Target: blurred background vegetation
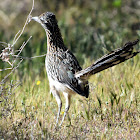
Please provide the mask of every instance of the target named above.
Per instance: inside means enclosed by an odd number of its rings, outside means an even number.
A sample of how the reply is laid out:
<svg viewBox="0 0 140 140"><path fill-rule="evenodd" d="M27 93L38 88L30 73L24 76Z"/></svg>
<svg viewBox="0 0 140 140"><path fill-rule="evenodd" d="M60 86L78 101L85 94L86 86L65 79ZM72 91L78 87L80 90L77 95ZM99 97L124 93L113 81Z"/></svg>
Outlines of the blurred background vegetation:
<svg viewBox="0 0 140 140"><path fill-rule="evenodd" d="M140 136L140 124L139 119L140 103L140 62L140 54L135 57L121 64L93 76L90 80L90 94L88 100L78 95L72 98L69 114L70 118L66 118L61 129L57 130L57 131L53 129L57 113L57 104L54 98L49 94L49 86L44 63L45 57L28 60L24 60L14 74L11 74L7 82L10 86L17 80L21 80L22 84L8 95L4 92L0 93L1 97L0 100L4 98L4 100L0 105L0 139L138 139ZM37 16L46 11L50 11L56 14L65 45L74 53L82 67L86 67L93 63L96 59L116 48L121 47L128 41L132 41L136 39L140 39L140 1L136 0L35 0L35 6L31 16ZM14 37L19 30L21 30L32 6L32 0L0 0L0 41L12 44ZM31 35L32 38L23 50L21 55L25 57L30 57L45 54L47 50L46 41L46 36L45 32L39 24L33 21L31 21L26 27L24 33L15 45L16 51ZM9 67L9 64L0 60L0 69ZM0 72L0 81L10 71L9 70ZM3 48L2 44L0 44L0 53ZM63 115L64 107L63 105L61 116ZM136 49L139 49L140 45L136 45Z"/></svg>
<svg viewBox="0 0 140 140"><path fill-rule="evenodd" d="M131 41L139 37L140 21L140 2L136 0L125 0L127 1L119 0L93 0L55 0L39 0L35 2L35 7L33 12L33 16L37 16L46 11L50 11L55 13L58 20L58 23L61 30L64 41L66 45L76 56L80 64L84 65L87 60L92 63L96 59L107 53L115 48L120 47L128 41ZM0 0L0 40L4 42L11 43L15 35L23 26L26 18L31 8L32 0L25 0L21 1L17 0ZM33 36L32 38L23 51L22 56L30 57L33 56L44 54L46 53L46 36L44 31L40 25L32 21L26 28L25 32L21 38L14 47L18 49L24 40L28 40L29 36ZM31 60L26 60L21 64L19 69L18 74L21 77L25 76L25 73L28 74L34 78L38 75L44 78L44 57L42 58L38 58ZM8 67L8 65L0 60L0 68L4 68ZM0 51L4 48L0 45Z"/></svg>

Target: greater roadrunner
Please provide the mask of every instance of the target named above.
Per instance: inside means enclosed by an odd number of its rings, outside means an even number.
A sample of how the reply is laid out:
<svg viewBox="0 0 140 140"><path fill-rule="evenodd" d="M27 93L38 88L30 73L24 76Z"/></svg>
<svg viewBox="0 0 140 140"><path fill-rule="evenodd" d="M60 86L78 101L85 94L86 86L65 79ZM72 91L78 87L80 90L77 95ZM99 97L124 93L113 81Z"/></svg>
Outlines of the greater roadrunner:
<svg viewBox="0 0 140 140"><path fill-rule="evenodd" d="M60 29L59 29L55 15L51 12L47 12L42 14L38 17L33 17L31 18L41 24L44 29L45 29L47 37L47 53L45 63L47 73L50 85L50 92L52 93L56 100L58 105L58 112L57 117L56 124L58 124L58 122L62 105L62 103L59 92L63 93L66 100L65 111L60 125L62 124L69 109L71 96L77 93L88 98L89 94L89 89L88 78L92 75L118 64L124 61L137 55L140 51L134 52L133 51L133 46L137 44L138 40L131 42L126 43L122 48L117 49L106 55L97 60L94 64L82 70L75 56L65 47L61 34Z"/></svg>

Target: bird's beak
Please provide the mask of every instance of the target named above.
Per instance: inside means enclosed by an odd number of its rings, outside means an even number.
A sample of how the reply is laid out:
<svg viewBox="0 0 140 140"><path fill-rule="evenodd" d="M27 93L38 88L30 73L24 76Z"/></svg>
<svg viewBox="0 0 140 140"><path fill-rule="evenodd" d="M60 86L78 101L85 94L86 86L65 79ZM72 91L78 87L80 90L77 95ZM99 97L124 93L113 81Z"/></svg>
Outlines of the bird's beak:
<svg viewBox="0 0 140 140"><path fill-rule="evenodd" d="M40 19L38 18L40 17L32 17L31 19L39 23L41 23Z"/></svg>

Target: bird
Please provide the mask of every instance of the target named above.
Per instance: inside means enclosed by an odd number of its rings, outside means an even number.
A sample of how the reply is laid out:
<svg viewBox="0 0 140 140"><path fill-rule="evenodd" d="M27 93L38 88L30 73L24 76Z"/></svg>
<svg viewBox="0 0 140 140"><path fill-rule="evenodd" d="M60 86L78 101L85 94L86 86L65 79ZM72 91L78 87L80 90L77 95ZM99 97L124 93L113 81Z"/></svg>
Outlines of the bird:
<svg viewBox="0 0 140 140"><path fill-rule="evenodd" d="M45 67L47 72L48 80L49 80L50 92L55 98L58 105L58 109L56 121L56 125L58 125L62 104L60 93L63 93L64 96L66 101L65 105L65 109L61 122L59 126L61 126L67 114L70 107L71 97L73 95L78 94L87 98L88 98L89 94L89 86L88 79L93 75L104 70L113 66L121 63L137 55L140 51L133 51L134 45L136 45L139 41L138 39L132 42L127 42L123 47L116 49L108 54L105 55L98 59L91 65L84 69L82 69L73 53L65 46L58 24L58 22L54 13L50 12L45 12L39 16L31 17L31 20L33 20L39 23L44 29L46 33L47 39L47 52L45 62Z"/></svg>

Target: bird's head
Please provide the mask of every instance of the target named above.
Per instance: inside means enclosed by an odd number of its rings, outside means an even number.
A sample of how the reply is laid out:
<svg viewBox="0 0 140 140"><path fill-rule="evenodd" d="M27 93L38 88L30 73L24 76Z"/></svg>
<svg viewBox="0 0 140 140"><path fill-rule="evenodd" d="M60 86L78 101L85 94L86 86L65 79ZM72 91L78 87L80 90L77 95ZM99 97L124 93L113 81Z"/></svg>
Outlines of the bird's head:
<svg viewBox="0 0 140 140"><path fill-rule="evenodd" d="M32 17L31 19L41 24L42 26L45 30L49 30L50 31L55 29L56 26L57 28L57 21L55 16L56 15L51 12L47 12L42 14L41 15L36 17Z"/></svg>

